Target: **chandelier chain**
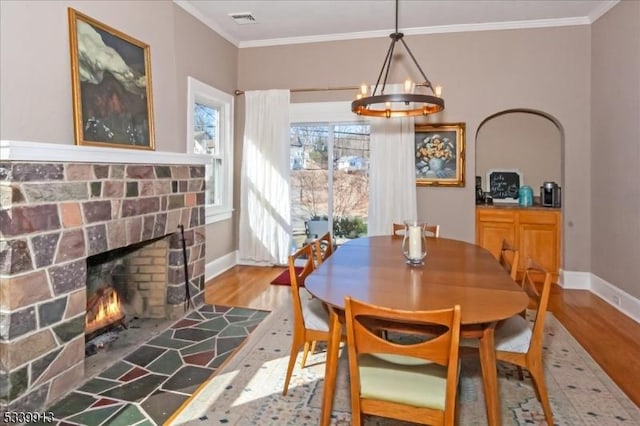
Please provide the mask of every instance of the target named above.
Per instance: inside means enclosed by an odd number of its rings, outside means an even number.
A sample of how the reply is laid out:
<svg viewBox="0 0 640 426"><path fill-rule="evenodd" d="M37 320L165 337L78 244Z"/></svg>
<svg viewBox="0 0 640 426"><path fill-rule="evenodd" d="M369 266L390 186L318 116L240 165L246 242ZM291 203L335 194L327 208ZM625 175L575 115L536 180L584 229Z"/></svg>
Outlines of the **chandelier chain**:
<svg viewBox="0 0 640 426"><path fill-rule="evenodd" d="M418 69L423 78L424 78L426 86L427 87L431 88L431 89L433 93L433 89L431 83L427 77L414 56L412 52L404 40L405 39L401 39L402 42L406 50L409 54L414 63Z"/></svg>
<svg viewBox="0 0 640 426"><path fill-rule="evenodd" d="M441 96L441 90L439 86L435 89L416 59L413 53L403 38L404 34L399 31L399 0L395 0L395 32L390 35L391 41L374 87L371 93L363 84L362 92L351 105L352 112L360 115L389 118L393 117L424 116L442 111L444 107L444 101ZM404 91L387 94L385 92L392 64L395 47L398 41L401 41L408 55L412 60L424 82L413 83L410 79L405 80ZM432 95L421 93L414 93L415 87L424 87L431 91Z"/></svg>

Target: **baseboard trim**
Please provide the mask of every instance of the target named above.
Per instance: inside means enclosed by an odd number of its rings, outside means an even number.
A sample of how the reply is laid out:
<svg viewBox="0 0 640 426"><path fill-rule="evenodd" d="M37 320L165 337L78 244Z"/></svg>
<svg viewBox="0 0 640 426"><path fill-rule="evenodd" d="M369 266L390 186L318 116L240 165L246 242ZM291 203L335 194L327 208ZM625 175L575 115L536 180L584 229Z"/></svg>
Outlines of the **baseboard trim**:
<svg viewBox="0 0 640 426"><path fill-rule="evenodd" d="M560 270L559 283L564 289L570 289L591 290L591 273L587 272Z"/></svg>
<svg viewBox="0 0 640 426"><path fill-rule="evenodd" d="M251 259L241 259L238 251L236 251L237 256L236 257L236 264L239 265L255 266L262 267L285 266L287 265L278 265L268 261L258 261Z"/></svg>
<svg viewBox="0 0 640 426"><path fill-rule="evenodd" d="M236 260L237 256L237 251L233 251L214 260L210 262L205 265L205 281L209 281L237 264Z"/></svg>
<svg viewBox="0 0 640 426"><path fill-rule="evenodd" d="M601 298L615 308L636 322L640 323L640 299L636 298L628 293L594 274L588 272L572 271L561 271L560 278L560 285L566 289L575 289L588 290Z"/></svg>
<svg viewBox="0 0 640 426"><path fill-rule="evenodd" d="M640 300L634 297L622 290L616 287L610 283L597 276L592 274L591 288L590 291L594 293L606 301L620 311L640 324Z"/></svg>

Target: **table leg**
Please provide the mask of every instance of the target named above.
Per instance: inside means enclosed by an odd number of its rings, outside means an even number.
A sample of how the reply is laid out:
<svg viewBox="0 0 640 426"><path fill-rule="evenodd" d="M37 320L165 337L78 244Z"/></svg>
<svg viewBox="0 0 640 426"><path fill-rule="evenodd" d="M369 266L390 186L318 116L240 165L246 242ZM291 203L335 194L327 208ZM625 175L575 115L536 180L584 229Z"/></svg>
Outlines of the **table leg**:
<svg viewBox="0 0 640 426"><path fill-rule="evenodd" d="M484 328L479 344L479 350L483 381L483 386L488 424L491 426L496 426L501 424L501 418L499 396L497 376L494 337L494 333L496 324L493 323Z"/></svg>
<svg viewBox="0 0 640 426"><path fill-rule="evenodd" d="M340 342L342 328L338 314L331 308L329 318L329 327L330 337L328 342L323 392L323 396L320 426L330 426L330 421L335 390Z"/></svg>

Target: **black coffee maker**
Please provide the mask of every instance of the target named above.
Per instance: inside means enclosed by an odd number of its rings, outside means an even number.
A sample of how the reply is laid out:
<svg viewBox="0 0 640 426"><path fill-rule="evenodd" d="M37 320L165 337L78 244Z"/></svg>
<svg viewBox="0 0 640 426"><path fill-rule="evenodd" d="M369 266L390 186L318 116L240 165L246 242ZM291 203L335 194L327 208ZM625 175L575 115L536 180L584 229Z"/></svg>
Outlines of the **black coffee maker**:
<svg viewBox="0 0 640 426"><path fill-rule="evenodd" d="M561 189L556 182L544 182L540 189L540 195L541 205L547 207L554 207L558 208L561 207Z"/></svg>
<svg viewBox="0 0 640 426"><path fill-rule="evenodd" d="M475 199L476 204L485 204L485 196L484 192L482 188L482 180L480 176L476 176Z"/></svg>

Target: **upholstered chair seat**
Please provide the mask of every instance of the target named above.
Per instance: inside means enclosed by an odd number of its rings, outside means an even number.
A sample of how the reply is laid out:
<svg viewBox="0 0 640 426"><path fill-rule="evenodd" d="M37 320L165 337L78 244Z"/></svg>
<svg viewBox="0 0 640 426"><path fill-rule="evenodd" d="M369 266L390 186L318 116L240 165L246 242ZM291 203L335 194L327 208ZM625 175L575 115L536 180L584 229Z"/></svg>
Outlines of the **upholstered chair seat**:
<svg viewBox="0 0 640 426"><path fill-rule="evenodd" d="M447 383L447 367L429 362L419 358L396 355L398 363L389 361L390 356L382 357L365 354L359 356L360 390L361 398L389 401L417 407L428 407L444 411L445 407Z"/></svg>
<svg viewBox="0 0 640 426"><path fill-rule="evenodd" d="M364 414L374 415L428 425L453 425L455 421L455 408L460 366L458 354L461 312L458 304L452 308L433 311L403 311L378 306L355 300L347 296L345 300L345 314L347 333L352 410L352 424L361 426ZM408 325L433 328L440 331L437 335L418 340L408 339L393 341L382 338L371 324L386 323L397 323L400 330Z"/></svg>
<svg viewBox="0 0 640 426"><path fill-rule="evenodd" d="M515 364L519 369L524 368L529 370L536 393L536 397L542 406L547 424L553 425L553 414L549 400L545 381L542 351L543 347L544 321L548 305L551 283L551 273L531 259L527 259L525 271L520 285L529 297L530 303L536 307L535 314L535 322L532 324L525 319L526 312L516 315L502 322L496 327L494 337L496 360ZM465 339L459 343L463 346L477 346L477 342ZM539 278L543 278L542 285Z"/></svg>
<svg viewBox="0 0 640 426"><path fill-rule="evenodd" d="M498 324L495 331L494 340L496 350L503 351L521 353L527 353L529 348L532 336L532 331L531 324L520 315L516 315ZM479 342L478 339L461 339L460 345L468 347L478 347Z"/></svg>
<svg viewBox="0 0 640 426"><path fill-rule="evenodd" d="M328 313L325 305L318 299L312 296L310 292L304 288L299 289L300 298L302 305L302 309L305 326L310 329L321 331L326 331L328 334L329 328L329 322Z"/></svg>
<svg viewBox="0 0 640 426"><path fill-rule="evenodd" d="M290 256L288 261L291 284L291 294L293 314L293 328L291 350L283 388L283 395L287 394L290 381L297 356L301 346L303 351L300 367L304 368L308 354L315 351L316 341L329 341L329 308L318 299L313 297L309 291L304 288L304 282L306 278L316 267L314 251L314 244L306 244ZM342 341L347 339L343 336Z"/></svg>

